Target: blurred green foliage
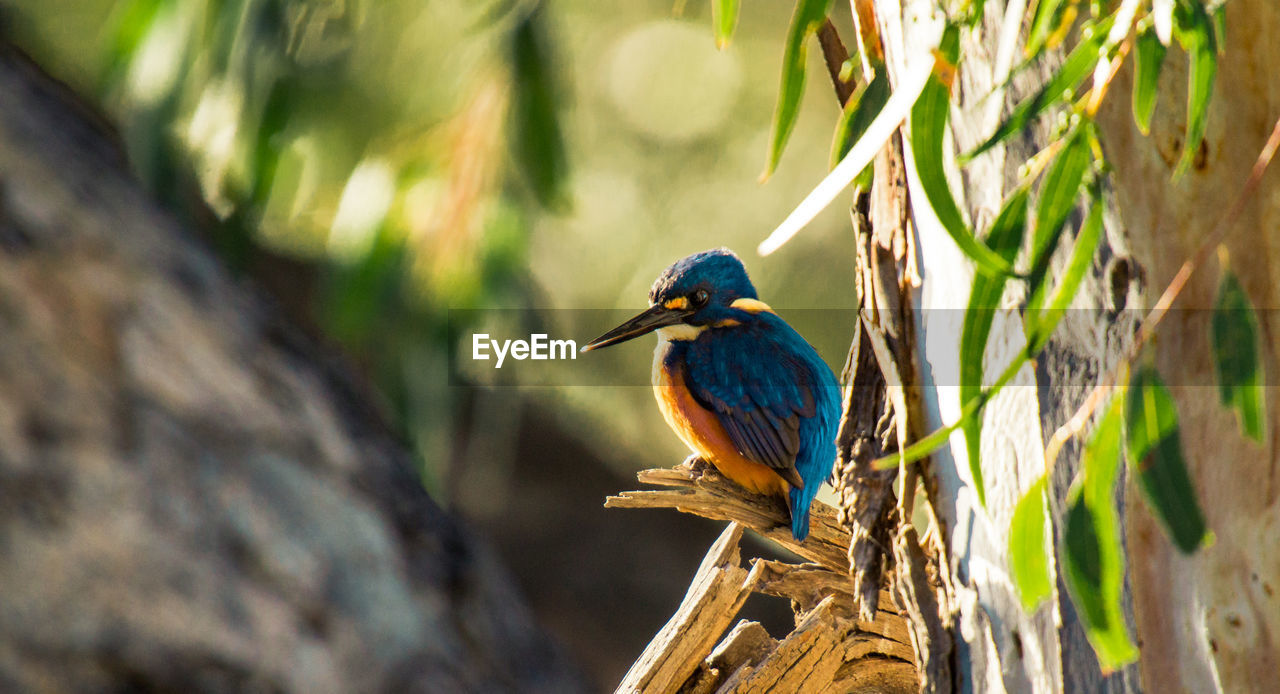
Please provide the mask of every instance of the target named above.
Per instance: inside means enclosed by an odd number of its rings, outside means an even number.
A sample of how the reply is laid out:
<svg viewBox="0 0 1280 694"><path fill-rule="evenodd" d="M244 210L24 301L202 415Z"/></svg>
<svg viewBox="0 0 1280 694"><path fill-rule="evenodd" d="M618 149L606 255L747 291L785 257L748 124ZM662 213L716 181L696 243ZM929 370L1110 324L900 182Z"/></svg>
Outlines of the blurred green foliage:
<svg viewBox="0 0 1280 694"><path fill-rule="evenodd" d="M789 149L768 187L755 182L765 156L788 7L763 7L742 15L731 46L717 50L708 6L677 7L655 0L613 7L580 0L558 2L437 0L8 0L8 35L83 94L95 96L117 125L139 176L176 213L206 230L232 266L253 273L265 251L319 272L318 287L296 287L317 326L343 343L375 381L424 463L424 481L446 503L462 492L471 474L486 505L501 507L501 472L520 412L511 399L532 398L612 459L636 468L678 461L684 447L664 430L647 388L548 388L479 392L455 386L473 379L452 369L448 351L463 339L477 308L525 309L530 317L510 331L557 320L543 309L641 307L652 278L669 262L691 252L725 244L741 251L765 299L781 308L852 308L853 290L829 279L848 276L853 248L830 240L848 231L847 211L830 210L810 234L767 262L745 255L825 171L831 124L840 111L830 90L809 89ZM647 344L603 360L579 360L574 368L628 371L619 381L645 382L650 362ZM835 368L841 365L850 335L833 325L822 334L806 334ZM820 58L811 57L807 68L821 74Z"/></svg>

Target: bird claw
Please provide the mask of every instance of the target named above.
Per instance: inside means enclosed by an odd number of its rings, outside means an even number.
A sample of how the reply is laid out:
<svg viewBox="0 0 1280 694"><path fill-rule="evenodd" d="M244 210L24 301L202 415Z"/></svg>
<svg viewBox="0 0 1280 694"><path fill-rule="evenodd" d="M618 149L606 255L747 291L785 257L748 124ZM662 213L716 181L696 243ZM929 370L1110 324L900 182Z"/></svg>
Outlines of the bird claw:
<svg viewBox="0 0 1280 694"><path fill-rule="evenodd" d="M678 467L689 471L693 480L698 481L703 479L710 467L709 461L695 454L690 454Z"/></svg>

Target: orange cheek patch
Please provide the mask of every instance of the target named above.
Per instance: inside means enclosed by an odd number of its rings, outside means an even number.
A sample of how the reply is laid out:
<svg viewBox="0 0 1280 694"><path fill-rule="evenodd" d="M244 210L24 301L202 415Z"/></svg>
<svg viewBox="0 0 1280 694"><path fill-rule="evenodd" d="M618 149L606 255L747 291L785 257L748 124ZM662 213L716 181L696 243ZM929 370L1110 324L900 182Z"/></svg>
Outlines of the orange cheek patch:
<svg viewBox="0 0 1280 694"><path fill-rule="evenodd" d="M664 307L670 310L684 310L688 308L688 299L684 297L678 297L663 303Z"/></svg>

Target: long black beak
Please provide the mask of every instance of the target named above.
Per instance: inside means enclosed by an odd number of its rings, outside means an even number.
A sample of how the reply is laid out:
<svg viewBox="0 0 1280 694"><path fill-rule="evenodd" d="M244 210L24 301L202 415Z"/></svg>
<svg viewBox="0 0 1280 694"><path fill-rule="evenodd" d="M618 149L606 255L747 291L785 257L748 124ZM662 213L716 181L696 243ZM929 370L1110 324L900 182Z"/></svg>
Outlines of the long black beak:
<svg viewBox="0 0 1280 694"><path fill-rule="evenodd" d="M584 352L616 344L644 335L662 327L674 325L680 323L690 312L686 310L670 309L660 303L653 306L619 326L603 334L583 347L581 351Z"/></svg>

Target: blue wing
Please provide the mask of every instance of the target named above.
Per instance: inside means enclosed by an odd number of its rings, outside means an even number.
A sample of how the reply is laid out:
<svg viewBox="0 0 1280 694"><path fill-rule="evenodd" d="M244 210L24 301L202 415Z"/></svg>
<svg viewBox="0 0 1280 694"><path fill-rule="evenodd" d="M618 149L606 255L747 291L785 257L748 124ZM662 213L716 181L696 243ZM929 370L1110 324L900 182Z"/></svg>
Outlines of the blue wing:
<svg viewBox="0 0 1280 694"><path fill-rule="evenodd" d="M763 313L741 326L717 331L713 339L699 339L690 344L686 358L688 387L700 404L715 413L738 450L750 460L769 466L791 484L790 501L794 535L801 540L807 534L809 505L821 484L830 474L835 455L835 440L839 409L838 385L829 367L800 335L775 314Z"/></svg>

